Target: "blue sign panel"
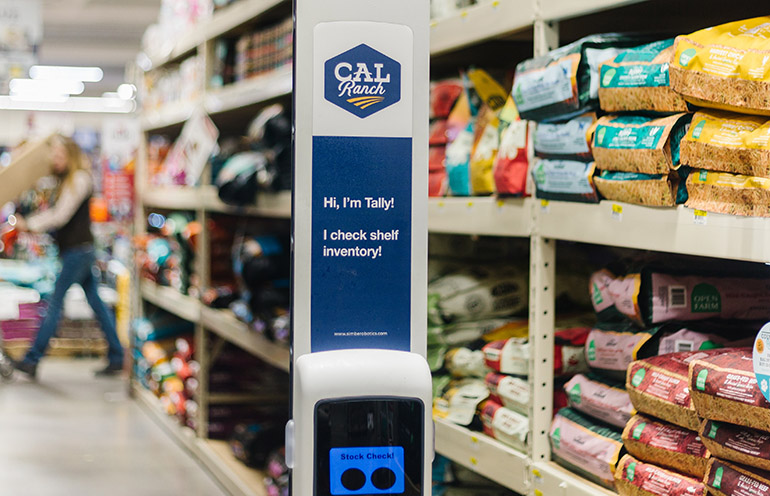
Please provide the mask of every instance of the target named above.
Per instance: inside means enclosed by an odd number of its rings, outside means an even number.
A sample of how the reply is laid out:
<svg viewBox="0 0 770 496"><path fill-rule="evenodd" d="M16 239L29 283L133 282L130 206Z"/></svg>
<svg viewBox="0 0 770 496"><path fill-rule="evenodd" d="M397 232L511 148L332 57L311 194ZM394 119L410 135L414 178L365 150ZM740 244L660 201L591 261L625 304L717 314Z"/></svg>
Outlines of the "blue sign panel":
<svg viewBox="0 0 770 496"><path fill-rule="evenodd" d="M311 352L363 348L410 350L411 258L411 192L412 138L326 137L313 137L311 296Z"/></svg>
<svg viewBox="0 0 770 496"><path fill-rule="evenodd" d="M405 490L404 457L404 448L399 446L387 446L389 447L335 448L330 450L330 491L333 496L393 494L403 494Z"/></svg>
<svg viewBox="0 0 770 496"><path fill-rule="evenodd" d="M401 98L401 64L365 44L362 44L326 61L324 71L324 96L326 100L361 118L365 118L398 102Z"/></svg>

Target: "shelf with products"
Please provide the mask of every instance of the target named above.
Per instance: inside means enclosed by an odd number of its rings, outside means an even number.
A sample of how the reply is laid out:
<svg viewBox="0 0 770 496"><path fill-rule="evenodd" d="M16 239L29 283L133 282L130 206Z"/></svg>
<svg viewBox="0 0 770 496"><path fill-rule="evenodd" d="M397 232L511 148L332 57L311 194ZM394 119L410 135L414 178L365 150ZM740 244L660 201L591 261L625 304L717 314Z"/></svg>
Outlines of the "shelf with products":
<svg viewBox="0 0 770 496"><path fill-rule="evenodd" d="M584 479L559 466L552 462L546 463L537 463L532 466L531 471L533 483L533 494L537 496L617 496L616 492L607 489Z"/></svg>
<svg viewBox="0 0 770 496"><path fill-rule="evenodd" d="M481 433L472 431L446 420L434 419L436 452L465 467L474 471L495 482L522 494L528 494L528 462L527 455L505 445Z"/></svg>
<svg viewBox="0 0 770 496"><path fill-rule="evenodd" d="M142 297L147 301L158 307L183 319L192 322L198 322L200 318L200 303L192 297L182 294L173 288L158 285L148 280L143 280L140 285Z"/></svg>
<svg viewBox="0 0 770 496"><path fill-rule="evenodd" d="M195 187L152 187L145 190L142 195L142 201L145 207L176 210L196 210L201 209L212 212L228 213L238 215L280 218L291 218L291 191L286 191L271 193L260 193L255 205L235 206L226 204L219 199L215 185L207 185Z"/></svg>
<svg viewBox="0 0 770 496"><path fill-rule="evenodd" d="M255 20L272 9L283 4L288 6L289 2L286 0L239 0L216 12L203 28L204 38L207 40L211 40L221 36Z"/></svg>
<svg viewBox="0 0 770 496"><path fill-rule="evenodd" d="M277 368L288 372L290 368L290 353L288 348L275 343L249 329L247 325L236 318L230 311L213 309L202 306L201 311L201 323L203 327L222 338L233 343Z"/></svg>
<svg viewBox="0 0 770 496"><path fill-rule="evenodd" d="M200 105L199 100L188 102L177 102L165 105L156 109L150 110L143 110L141 118L141 127L145 132L166 129L181 125L192 115L195 108Z"/></svg>
<svg viewBox="0 0 770 496"><path fill-rule="evenodd" d="M217 88L208 88L204 100L204 107L208 114L216 114L240 109L271 100L283 96L290 95L292 90L292 69L290 65L265 74L233 83Z"/></svg>
<svg viewBox="0 0 770 496"><path fill-rule="evenodd" d="M528 237L532 229L532 200L519 198L501 199L494 197L446 197L444 198L431 198L428 203L428 228L430 232L441 233L521 237Z"/></svg>
<svg viewBox="0 0 770 496"><path fill-rule="evenodd" d="M654 208L603 200L600 204L583 204L560 202L542 202L537 205L539 209L537 222L540 235L548 238L629 248L759 262L770 262L770 219L709 213L680 206L675 208Z"/></svg>
<svg viewBox="0 0 770 496"><path fill-rule="evenodd" d="M536 12L535 7L535 2L523 2L515 0L488 0L463 9L451 16L432 20L430 30L430 48L432 56L460 49L489 39L522 31L531 31Z"/></svg>
<svg viewBox="0 0 770 496"><path fill-rule="evenodd" d="M132 392L134 397L170 437L196 457L230 494L240 496L266 496L267 492L264 486L264 474L260 471L248 467L234 457L227 442L196 438L194 430L180 425L162 410L159 400L150 392L137 383L132 383Z"/></svg>

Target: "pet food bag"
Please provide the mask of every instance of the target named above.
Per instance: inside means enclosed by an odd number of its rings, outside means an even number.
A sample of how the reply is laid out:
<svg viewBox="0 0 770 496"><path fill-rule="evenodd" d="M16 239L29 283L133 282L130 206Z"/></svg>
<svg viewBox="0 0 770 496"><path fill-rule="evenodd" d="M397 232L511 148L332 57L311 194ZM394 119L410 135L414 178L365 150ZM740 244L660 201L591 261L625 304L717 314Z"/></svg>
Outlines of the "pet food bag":
<svg viewBox="0 0 770 496"><path fill-rule="evenodd" d="M723 214L765 217L770 217L770 178L743 175L704 170L694 170L689 176L687 180L688 200L685 205L690 208Z"/></svg>
<svg viewBox="0 0 770 496"><path fill-rule="evenodd" d="M675 43L675 54L669 69L671 87L689 102L699 106L730 110L752 114L770 115L770 64L766 63L770 55L770 17L766 16L724 24L677 37Z"/></svg>
<svg viewBox="0 0 770 496"><path fill-rule="evenodd" d="M688 108L687 102L669 87L669 65L674 52L674 38L628 49L621 52L612 60L600 65L600 86L598 94L602 110L609 112L623 112L648 111L664 113L679 112L686 112Z"/></svg>
<svg viewBox="0 0 770 496"><path fill-rule="evenodd" d="M616 488L620 496L704 496L708 495L706 485L698 480L660 467L652 464L644 463L629 455L625 455L620 461L615 472Z"/></svg>

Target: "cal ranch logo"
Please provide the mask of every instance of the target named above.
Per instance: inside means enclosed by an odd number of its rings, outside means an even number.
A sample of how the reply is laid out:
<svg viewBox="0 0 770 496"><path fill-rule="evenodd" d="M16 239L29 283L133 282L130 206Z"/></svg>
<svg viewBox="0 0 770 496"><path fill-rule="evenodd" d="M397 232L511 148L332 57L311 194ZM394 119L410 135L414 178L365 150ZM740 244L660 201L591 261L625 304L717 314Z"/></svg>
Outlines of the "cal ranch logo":
<svg viewBox="0 0 770 496"><path fill-rule="evenodd" d="M401 79L401 64L364 44L360 45L326 61L325 66L325 82L324 95L326 100L361 118L365 118L400 101Z"/></svg>

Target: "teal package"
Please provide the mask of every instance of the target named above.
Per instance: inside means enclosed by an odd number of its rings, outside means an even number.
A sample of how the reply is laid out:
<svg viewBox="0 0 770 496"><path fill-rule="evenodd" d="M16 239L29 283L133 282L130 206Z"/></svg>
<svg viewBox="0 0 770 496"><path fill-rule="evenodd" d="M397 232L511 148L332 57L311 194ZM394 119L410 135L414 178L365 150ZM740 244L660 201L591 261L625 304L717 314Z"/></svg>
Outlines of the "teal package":
<svg viewBox="0 0 770 496"><path fill-rule="evenodd" d="M673 46L674 40L673 38L629 49L620 53L611 64L603 65L600 70L600 84L602 88L658 87L669 87L669 62L652 63L663 51Z"/></svg>

